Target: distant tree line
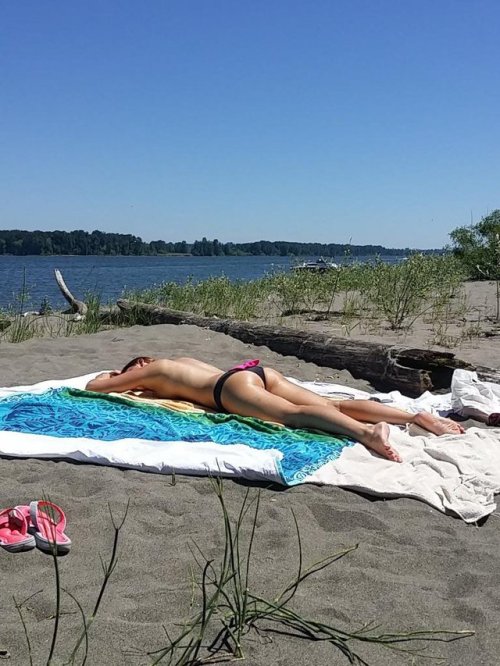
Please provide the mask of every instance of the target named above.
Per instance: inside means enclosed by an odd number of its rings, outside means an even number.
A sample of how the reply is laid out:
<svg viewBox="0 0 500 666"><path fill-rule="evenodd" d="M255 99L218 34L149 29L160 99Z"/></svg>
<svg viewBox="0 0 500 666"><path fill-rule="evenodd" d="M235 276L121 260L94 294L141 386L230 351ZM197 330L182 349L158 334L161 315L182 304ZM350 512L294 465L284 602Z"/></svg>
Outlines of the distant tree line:
<svg viewBox="0 0 500 666"><path fill-rule="evenodd" d="M96 230L90 233L82 230L70 231L34 231L9 230L0 232L0 254L21 255L153 255L175 253L190 253L186 242L174 243L167 243L163 241L143 242L141 238L130 234L107 233Z"/></svg>
<svg viewBox="0 0 500 666"><path fill-rule="evenodd" d="M210 240L204 237L191 243L183 242L168 242L161 240L145 242L139 237L129 234L107 233L96 230L90 233L82 230L70 231L44 231L0 230L0 255L14 255L18 256L35 255L100 255L151 256L175 254L190 254L196 256L261 256L313 256L336 257L348 254L353 256L370 255L398 255L407 254L413 251L408 248L400 249L388 248L378 245L363 245L307 243L280 241L260 241L245 243L223 243L216 239Z"/></svg>

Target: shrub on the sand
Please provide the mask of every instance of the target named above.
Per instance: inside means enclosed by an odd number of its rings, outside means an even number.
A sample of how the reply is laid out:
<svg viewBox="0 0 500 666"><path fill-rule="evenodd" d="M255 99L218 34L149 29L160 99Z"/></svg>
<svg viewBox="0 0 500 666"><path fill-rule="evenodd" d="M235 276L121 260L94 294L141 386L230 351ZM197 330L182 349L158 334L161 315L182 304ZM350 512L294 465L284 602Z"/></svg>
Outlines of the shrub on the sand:
<svg viewBox="0 0 500 666"><path fill-rule="evenodd" d="M459 264L451 257L428 257L418 253L410 256L407 260L396 265L390 265L380 261L374 266L370 277L369 298L378 310L388 321L392 329L409 328L417 318L438 305L452 297L460 285L463 275Z"/></svg>

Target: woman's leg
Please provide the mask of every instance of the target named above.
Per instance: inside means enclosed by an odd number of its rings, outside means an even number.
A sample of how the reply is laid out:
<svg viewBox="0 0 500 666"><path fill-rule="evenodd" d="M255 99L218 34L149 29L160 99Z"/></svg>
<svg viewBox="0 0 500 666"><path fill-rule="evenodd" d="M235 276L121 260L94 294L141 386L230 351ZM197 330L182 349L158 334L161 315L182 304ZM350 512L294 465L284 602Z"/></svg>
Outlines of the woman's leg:
<svg viewBox="0 0 500 666"><path fill-rule="evenodd" d="M414 423L437 435L446 434L460 434L465 431L459 424L451 420L436 416L428 412L411 413L370 400L331 400L291 383L277 371L265 368L267 389L275 395L282 397L295 404L323 405L335 408L344 414L356 420L371 423L377 423L383 421L393 424L402 425L409 423Z"/></svg>
<svg viewBox="0 0 500 666"><path fill-rule="evenodd" d="M381 404L375 401L365 400L346 400L344 401L339 401L336 406L341 412L359 420L375 423L381 420L398 425L403 425L407 423L414 423L434 434L438 435L447 434L460 434L464 433L463 427L450 419L440 417L427 412L410 413L390 406Z"/></svg>
<svg viewBox="0 0 500 666"><path fill-rule="evenodd" d="M389 426L383 422L374 425L362 423L342 413L330 404L310 404L298 405L267 390L260 379L254 373L238 372L229 377L225 383L222 392L222 400L227 411L244 416L251 416L284 424L291 427L316 429L331 433L350 437L360 442L380 455L392 461L401 462L401 458L389 443Z"/></svg>

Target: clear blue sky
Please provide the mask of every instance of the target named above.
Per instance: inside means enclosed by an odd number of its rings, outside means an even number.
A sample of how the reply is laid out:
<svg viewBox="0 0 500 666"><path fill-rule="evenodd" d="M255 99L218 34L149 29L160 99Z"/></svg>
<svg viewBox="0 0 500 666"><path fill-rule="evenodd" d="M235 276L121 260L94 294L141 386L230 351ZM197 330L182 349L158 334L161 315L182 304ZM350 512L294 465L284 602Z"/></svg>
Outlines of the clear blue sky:
<svg viewBox="0 0 500 666"><path fill-rule="evenodd" d="M182 0L59 1L25 0L0 4L0 227L31 230L78 229L132 233L146 240L193 240L203 235L223 241L282 240L377 244L393 247L442 247L453 228L479 219L500 205L500 1L494 0Z"/></svg>

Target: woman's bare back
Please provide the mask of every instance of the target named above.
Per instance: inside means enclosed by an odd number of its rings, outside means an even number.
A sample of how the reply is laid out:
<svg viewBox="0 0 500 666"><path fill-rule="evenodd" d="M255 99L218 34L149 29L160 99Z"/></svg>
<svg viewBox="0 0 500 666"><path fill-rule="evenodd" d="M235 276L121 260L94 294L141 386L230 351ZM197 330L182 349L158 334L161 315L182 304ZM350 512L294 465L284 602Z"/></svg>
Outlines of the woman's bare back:
<svg viewBox="0 0 500 666"><path fill-rule="evenodd" d="M169 360L165 359L154 361L147 366L141 377L141 386L154 392L157 397L163 398L187 400L211 407L215 406L213 399L213 391L216 381L223 373L220 369L195 359L181 357L181 358Z"/></svg>

